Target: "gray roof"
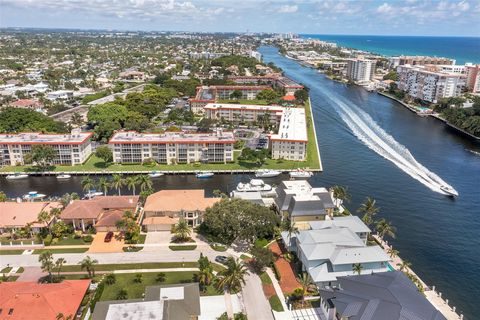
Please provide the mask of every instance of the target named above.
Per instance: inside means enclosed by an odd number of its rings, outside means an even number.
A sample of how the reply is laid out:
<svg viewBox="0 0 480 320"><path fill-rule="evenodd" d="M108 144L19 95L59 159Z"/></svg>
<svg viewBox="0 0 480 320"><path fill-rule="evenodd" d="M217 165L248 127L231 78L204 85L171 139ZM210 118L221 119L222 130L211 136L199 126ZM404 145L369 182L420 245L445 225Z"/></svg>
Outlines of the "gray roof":
<svg viewBox="0 0 480 320"><path fill-rule="evenodd" d="M200 307L200 297L198 283L190 283L188 284L177 284L146 287L146 291L144 300L139 299L131 300L104 301L96 303L93 315L92 320L101 320L118 318L120 314L122 319L135 320L149 319L166 320L188 320L195 316L199 316L201 312ZM166 289L173 293L174 297L168 297L164 296Z"/></svg>
<svg viewBox="0 0 480 320"><path fill-rule="evenodd" d="M322 202L318 196L293 196L290 201L287 211L289 212L290 217L301 216L308 216L325 215L326 213Z"/></svg>
<svg viewBox="0 0 480 320"><path fill-rule="evenodd" d="M332 289L328 288L320 289L320 294L323 299L329 299L335 305L336 311L341 317L348 317L349 320L382 320L386 319L395 320L442 320L446 319L422 294L418 292L417 287L411 282L409 278L399 271L394 271L355 276L339 277L337 279L341 289Z"/></svg>
<svg viewBox="0 0 480 320"><path fill-rule="evenodd" d="M309 222L311 229L316 230L330 228L334 226L339 227L343 227L347 228L356 233L369 233L370 229L363 223L359 217L355 216L344 216L342 217L334 217L333 220L315 221L311 221Z"/></svg>

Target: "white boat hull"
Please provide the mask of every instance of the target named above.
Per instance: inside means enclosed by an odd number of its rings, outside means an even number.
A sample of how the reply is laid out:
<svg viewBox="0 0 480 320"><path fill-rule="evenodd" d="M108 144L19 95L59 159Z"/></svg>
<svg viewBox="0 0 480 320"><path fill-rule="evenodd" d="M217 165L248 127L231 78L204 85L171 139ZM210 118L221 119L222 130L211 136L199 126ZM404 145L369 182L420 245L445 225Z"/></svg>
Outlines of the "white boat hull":
<svg viewBox="0 0 480 320"><path fill-rule="evenodd" d="M18 180L28 178L28 175L24 174L19 174L21 175L10 175L6 176L6 179L9 180Z"/></svg>

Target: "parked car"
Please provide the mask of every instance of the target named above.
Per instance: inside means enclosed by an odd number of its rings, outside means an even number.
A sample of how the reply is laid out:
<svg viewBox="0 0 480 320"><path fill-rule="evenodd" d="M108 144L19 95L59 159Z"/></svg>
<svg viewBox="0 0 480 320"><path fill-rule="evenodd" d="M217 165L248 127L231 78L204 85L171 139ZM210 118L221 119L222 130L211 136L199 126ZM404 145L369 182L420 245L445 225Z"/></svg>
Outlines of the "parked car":
<svg viewBox="0 0 480 320"><path fill-rule="evenodd" d="M228 260L228 257L224 256L216 256L215 259L215 261L219 263L226 264Z"/></svg>
<svg viewBox="0 0 480 320"><path fill-rule="evenodd" d="M111 231L109 231L106 235L104 239L104 242L111 242L112 239L114 235L115 234Z"/></svg>

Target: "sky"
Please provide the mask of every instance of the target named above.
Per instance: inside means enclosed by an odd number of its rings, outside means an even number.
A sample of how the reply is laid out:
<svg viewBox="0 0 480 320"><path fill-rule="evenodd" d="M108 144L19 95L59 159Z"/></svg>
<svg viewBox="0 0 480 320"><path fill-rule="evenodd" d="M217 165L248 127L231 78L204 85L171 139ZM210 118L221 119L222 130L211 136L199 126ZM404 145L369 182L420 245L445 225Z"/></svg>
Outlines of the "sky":
<svg viewBox="0 0 480 320"><path fill-rule="evenodd" d="M480 36L480 0L293 0L289 1L277 0L88 0L0 0L0 27L23 27L130 30L165 31L238 32L287 32L316 34L410 35L459 36Z"/></svg>

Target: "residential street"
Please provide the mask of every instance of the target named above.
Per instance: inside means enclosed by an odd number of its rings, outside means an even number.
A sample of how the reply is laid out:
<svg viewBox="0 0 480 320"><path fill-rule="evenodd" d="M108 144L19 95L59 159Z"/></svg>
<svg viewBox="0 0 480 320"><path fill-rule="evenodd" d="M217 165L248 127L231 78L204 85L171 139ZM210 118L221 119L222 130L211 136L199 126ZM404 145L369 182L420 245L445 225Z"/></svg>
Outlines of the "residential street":
<svg viewBox="0 0 480 320"><path fill-rule="evenodd" d="M244 287L242 292L243 296L243 300L246 310L248 319L274 320L272 313L270 305L263 293L263 290L260 278L256 274L250 273L246 278L246 284Z"/></svg>

